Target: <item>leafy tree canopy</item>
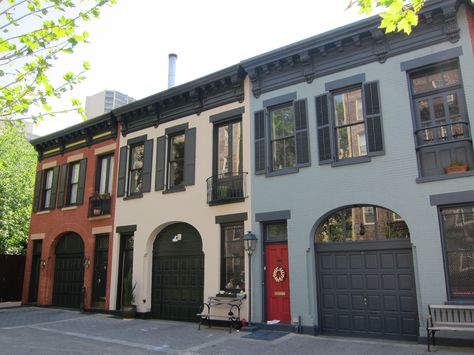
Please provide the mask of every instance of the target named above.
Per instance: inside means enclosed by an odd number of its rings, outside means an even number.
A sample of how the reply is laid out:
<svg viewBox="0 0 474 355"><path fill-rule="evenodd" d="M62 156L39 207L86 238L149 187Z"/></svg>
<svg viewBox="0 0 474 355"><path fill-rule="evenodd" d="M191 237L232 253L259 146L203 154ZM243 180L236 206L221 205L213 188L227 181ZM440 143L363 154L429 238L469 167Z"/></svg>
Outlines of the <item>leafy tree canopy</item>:
<svg viewBox="0 0 474 355"><path fill-rule="evenodd" d="M84 73L91 67L87 61L83 62L82 67L77 73L71 71L64 73L60 81L56 82L51 79L50 71L63 53L72 53L78 44L87 42L89 36L87 32L81 31L79 27L86 21L99 17L101 8L108 3L113 4L117 0L0 0L0 73L0 121L10 121L24 119L26 115L31 115L31 111L43 112L30 116L36 122L42 119L44 115L55 115L48 101L53 98L59 98L65 92L70 90L85 78ZM76 99L72 99L72 109L84 115L84 111L80 102Z"/></svg>
<svg viewBox="0 0 474 355"><path fill-rule="evenodd" d="M418 16L417 14L425 4L426 0L414 0L410 1L400 0L349 0L349 4L348 7L357 6L360 10L359 12L368 15L372 13L376 8L380 8L384 10L380 15L382 19L380 27L385 29L388 32L404 32L407 34L411 34L412 27L417 26L418 22ZM470 0L473 4L474 4L474 0Z"/></svg>
<svg viewBox="0 0 474 355"><path fill-rule="evenodd" d="M37 156L33 147L27 142L22 125L16 124L6 123L0 125L0 254L20 254L24 252L27 244L32 202Z"/></svg>

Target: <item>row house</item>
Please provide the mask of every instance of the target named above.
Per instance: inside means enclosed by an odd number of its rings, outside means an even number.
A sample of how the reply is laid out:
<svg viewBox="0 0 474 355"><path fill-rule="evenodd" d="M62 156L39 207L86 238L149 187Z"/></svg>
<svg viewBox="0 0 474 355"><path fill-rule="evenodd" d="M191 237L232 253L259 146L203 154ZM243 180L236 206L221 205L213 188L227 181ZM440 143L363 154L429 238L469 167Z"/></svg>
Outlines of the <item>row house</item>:
<svg viewBox="0 0 474 355"><path fill-rule="evenodd" d="M211 295L245 293L241 316L255 323L285 329L296 327L306 333L342 334L411 339L421 336L429 303L474 303L474 189L474 157L470 119L474 113L474 8L469 1L433 0L426 4L411 35L384 33L379 27L379 17L369 18L263 54L233 66L129 104L100 117L32 142L39 154L38 171L24 285L23 303L118 311L122 305L125 281L132 275L137 311L142 317L194 321L200 304ZM258 241L252 255L245 254L243 237L249 231ZM463 170L451 173L451 165Z"/></svg>
<svg viewBox="0 0 474 355"><path fill-rule="evenodd" d="M146 316L163 319L195 321L197 311L207 297L217 295L221 290L236 294L246 290L247 271L243 237L245 231L250 227L248 174L250 170L249 113L245 75L240 66L235 65L194 81L175 87L113 111L121 126L120 155L119 161L112 264L110 309L120 309L124 280L128 273L133 273L137 311ZM244 303L242 314L247 310Z"/></svg>
<svg viewBox="0 0 474 355"><path fill-rule="evenodd" d="M306 333L343 334L413 339L423 335L428 303L474 303L474 172L467 169L474 166L472 118L474 113L473 6L468 2L446 0L428 2L421 13L418 27L408 36L401 34L385 34L379 27L379 18L366 19L241 62L250 80L251 141L252 161L252 229L260 241L252 261L252 319L259 323L298 325ZM458 172L450 173L450 165L463 166Z"/></svg>
<svg viewBox="0 0 474 355"><path fill-rule="evenodd" d="M117 157L118 142L116 121L109 113L53 134L31 141L38 153L38 161L32 214L31 219L22 300L23 304L31 303L64 307L78 307L108 309L111 249L113 238L113 223L115 203L116 177L114 173Z"/></svg>

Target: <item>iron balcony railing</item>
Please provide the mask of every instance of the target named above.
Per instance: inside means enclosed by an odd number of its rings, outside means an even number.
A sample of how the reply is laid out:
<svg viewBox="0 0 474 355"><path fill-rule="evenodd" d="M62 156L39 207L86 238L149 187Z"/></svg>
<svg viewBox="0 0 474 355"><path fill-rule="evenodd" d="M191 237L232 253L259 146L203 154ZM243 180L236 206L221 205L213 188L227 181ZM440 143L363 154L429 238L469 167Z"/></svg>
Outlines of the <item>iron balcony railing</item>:
<svg viewBox="0 0 474 355"><path fill-rule="evenodd" d="M207 179L207 204L216 204L236 202L240 202L246 198L246 180L247 172L242 172L240 173L235 173L221 174L212 176Z"/></svg>
<svg viewBox="0 0 474 355"><path fill-rule="evenodd" d="M106 215L111 215L111 196L109 193L101 194L98 193L93 195L89 198L89 208L88 217L96 217Z"/></svg>

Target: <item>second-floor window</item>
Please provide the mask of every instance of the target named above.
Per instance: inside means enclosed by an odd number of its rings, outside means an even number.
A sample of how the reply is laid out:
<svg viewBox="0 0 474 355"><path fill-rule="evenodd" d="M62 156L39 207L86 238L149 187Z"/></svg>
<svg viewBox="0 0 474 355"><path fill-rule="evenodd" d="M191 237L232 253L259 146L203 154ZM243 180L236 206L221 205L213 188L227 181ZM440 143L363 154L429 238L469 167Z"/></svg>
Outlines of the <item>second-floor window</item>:
<svg viewBox="0 0 474 355"><path fill-rule="evenodd" d="M254 117L255 161L255 173L258 174L264 173L270 176L274 174L278 175L296 171L301 167L310 166L308 126L306 103L306 99L296 100L296 93L270 99L263 103L265 109L255 112Z"/></svg>
<svg viewBox="0 0 474 355"><path fill-rule="evenodd" d="M117 197L129 197L134 198L141 197L143 193L150 192L151 188L152 167L153 155L153 139L147 139L147 135L132 138L127 140L127 145L121 147L120 151L118 172L117 185ZM113 156L106 156L102 158L101 178L100 183L103 189L111 188L113 167ZM109 172L103 172L105 168Z"/></svg>
<svg viewBox="0 0 474 355"><path fill-rule="evenodd" d="M293 105L289 104L281 107L274 108L269 111L270 115L271 135L271 141L272 163L273 169L276 170L287 168L294 167L296 163L295 125L295 122Z"/></svg>
<svg viewBox="0 0 474 355"><path fill-rule="evenodd" d="M379 88L378 82L364 82L358 78L352 85L332 90L315 98L318 141L319 164L343 162L348 163L355 163L368 160L372 156L384 154L384 149Z"/></svg>
<svg viewBox="0 0 474 355"><path fill-rule="evenodd" d="M360 87L354 87L338 92L332 94L334 108L335 120L335 133L337 145L337 159L343 159L367 155L366 145L365 122L362 103L362 91Z"/></svg>
<svg viewBox="0 0 474 355"><path fill-rule="evenodd" d="M474 156L470 134L469 122L465 105L464 93L459 65L457 59L446 62L428 66L410 71L410 83L412 94L414 113L416 147L418 156L420 174L422 177L440 175L444 175L444 169L455 161L472 166L474 162Z"/></svg>

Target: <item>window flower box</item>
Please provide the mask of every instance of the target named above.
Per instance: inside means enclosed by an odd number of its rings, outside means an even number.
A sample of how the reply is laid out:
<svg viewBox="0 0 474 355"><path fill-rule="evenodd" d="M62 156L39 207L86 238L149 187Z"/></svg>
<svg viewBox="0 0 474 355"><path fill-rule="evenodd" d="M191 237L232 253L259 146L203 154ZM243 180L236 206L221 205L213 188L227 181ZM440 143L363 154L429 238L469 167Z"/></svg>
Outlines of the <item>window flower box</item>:
<svg viewBox="0 0 474 355"><path fill-rule="evenodd" d="M452 162L448 167L444 168L446 174L457 173L465 172L469 171L469 166L460 161L452 161Z"/></svg>

